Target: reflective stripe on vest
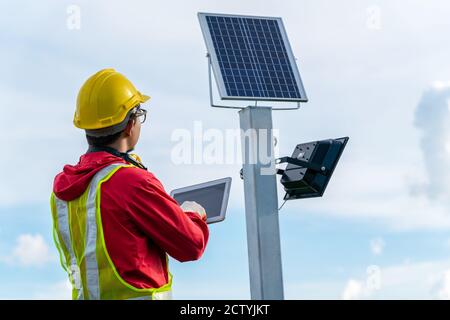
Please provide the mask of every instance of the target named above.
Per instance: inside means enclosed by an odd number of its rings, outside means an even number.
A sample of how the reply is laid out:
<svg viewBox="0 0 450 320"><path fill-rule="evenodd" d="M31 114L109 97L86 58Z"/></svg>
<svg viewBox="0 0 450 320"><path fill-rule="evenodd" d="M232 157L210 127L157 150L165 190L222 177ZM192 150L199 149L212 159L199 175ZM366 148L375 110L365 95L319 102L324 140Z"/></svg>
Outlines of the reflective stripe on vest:
<svg viewBox="0 0 450 320"><path fill-rule="evenodd" d="M77 299L83 299L83 290L81 290L81 277L78 266L76 258L73 251L70 234L70 228L68 220L68 212L67 203L58 199L56 202L58 221L58 227L60 231L61 238L67 251L68 251L69 259L65 259L67 264L67 260L71 263L66 266L66 269L69 273L69 277L73 285L77 290Z"/></svg>
<svg viewBox="0 0 450 320"><path fill-rule="evenodd" d="M51 199L51 205L54 224L54 240L61 257L61 264L68 274L73 287L72 299L171 299L171 290L172 276L168 270L169 279L168 283L159 288L139 289L126 282L118 273L110 257L106 248L101 220L100 203L100 194L101 184L108 180L120 168L132 166L116 163L102 169L94 176L87 189L79 198L68 202L58 199L53 193ZM166 255L167 263L168 268L168 259Z"/></svg>

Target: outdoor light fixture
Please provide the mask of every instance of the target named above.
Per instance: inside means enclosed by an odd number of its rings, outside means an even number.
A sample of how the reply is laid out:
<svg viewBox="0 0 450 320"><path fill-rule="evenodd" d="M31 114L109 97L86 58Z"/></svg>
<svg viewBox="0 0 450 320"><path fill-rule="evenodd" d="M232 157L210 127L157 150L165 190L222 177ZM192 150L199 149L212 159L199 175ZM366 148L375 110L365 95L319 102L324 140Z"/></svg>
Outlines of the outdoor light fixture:
<svg viewBox="0 0 450 320"><path fill-rule="evenodd" d="M284 187L286 194L283 200L291 200L303 198L321 197L324 192L336 166L349 138L344 137L337 139L331 139L306 143L297 145L291 157L283 157L276 160L276 164L289 163L284 170L278 168L277 173L282 175L280 182Z"/></svg>

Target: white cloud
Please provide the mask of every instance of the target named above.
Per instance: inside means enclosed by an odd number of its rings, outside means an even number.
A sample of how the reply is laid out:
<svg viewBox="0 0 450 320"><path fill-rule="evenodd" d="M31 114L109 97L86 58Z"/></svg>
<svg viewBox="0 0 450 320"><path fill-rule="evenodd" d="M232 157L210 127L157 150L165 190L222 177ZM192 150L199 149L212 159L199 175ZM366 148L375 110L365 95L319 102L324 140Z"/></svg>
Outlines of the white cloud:
<svg viewBox="0 0 450 320"><path fill-rule="evenodd" d="M450 229L450 216L448 207L440 202L433 201L421 192L416 195L410 192L411 181L421 181L426 179L418 173L421 169L421 165L414 162L398 165L378 165L362 160L360 161L343 161L337 169L323 198L288 203L284 210L288 210L308 212L314 212L374 223L396 230L435 229Z"/></svg>
<svg viewBox="0 0 450 320"><path fill-rule="evenodd" d="M72 285L68 279L59 282L50 284L46 287L42 288L31 297L31 299L36 300L70 300L72 297Z"/></svg>
<svg viewBox="0 0 450 320"><path fill-rule="evenodd" d="M432 88L439 90L449 89L450 87L450 81L434 81L431 86L432 86Z"/></svg>
<svg viewBox="0 0 450 320"><path fill-rule="evenodd" d="M49 248L41 234L30 235L32 234L22 234L16 239L16 243L10 255L1 258L2 261L9 264L18 265L26 267L33 266L41 266L45 265L48 261L54 261L54 258L51 254Z"/></svg>
<svg viewBox="0 0 450 320"><path fill-rule="evenodd" d="M414 263L407 259L403 263L379 268L379 279L377 280L374 266L369 266L362 274L350 276L344 282L337 279L326 281L322 280L310 282L303 282L301 283L293 281L286 283L286 290L290 299L376 299L381 300L404 299L441 299L446 298L450 288L450 260L436 260L416 262Z"/></svg>
<svg viewBox="0 0 450 320"><path fill-rule="evenodd" d="M381 255L383 252L385 245L385 243L383 239L381 238L374 238L376 239L372 239L370 243L371 252L375 255Z"/></svg>
<svg viewBox="0 0 450 320"><path fill-rule="evenodd" d="M433 261L425 261L413 263L407 262L397 265L380 268L380 287L370 288L369 274L367 274L367 279L355 277L348 281L346 284L341 297L351 299L448 299L450 296L450 260L437 260Z"/></svg>
<svg viewBox="0 0 450 320"><path fill-rule="evenodd" d="M353 280L355 279L350 279L347 283L342 294L342 299L345 300L358 300L363 298L364 294L364 285L361 281Z"/></svg>
<svg viewBox="0 0 450 320"><path fill-rule="evenodd" d="M340 297L344 300L352 300L369 299L375 291L381 289L382 277L382 273L380 267L375 265L367 266L366 273L366 278L364 281L362 280L351 279L347 281L346 285Z"/></svg>

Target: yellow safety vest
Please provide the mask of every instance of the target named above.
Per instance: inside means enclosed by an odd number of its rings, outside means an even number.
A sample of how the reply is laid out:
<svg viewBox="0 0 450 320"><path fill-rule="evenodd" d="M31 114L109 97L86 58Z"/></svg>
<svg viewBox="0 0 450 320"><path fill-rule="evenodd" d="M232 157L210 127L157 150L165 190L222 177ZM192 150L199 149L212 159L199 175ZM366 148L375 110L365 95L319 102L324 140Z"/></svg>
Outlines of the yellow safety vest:
<svg viewBox="0 0 450 320"><path fill-rule="evenodd" d="M55 194L51 194L51 208L53 220L53 236L60 255L61 265L68 273L72 286L72 299L145 299L154 300L171 299L172 274L168 270L169 278L168 283L158 288L143 289L137 288L125 281L119 274L107 251L102 225L100 207L101 185L110 178L118 169L132 166L121 163L117 163L107 166L96 173L85 192L78 198L68 202L57 198ZM168 269L168 258L166 254L167 264Z"/></svg>

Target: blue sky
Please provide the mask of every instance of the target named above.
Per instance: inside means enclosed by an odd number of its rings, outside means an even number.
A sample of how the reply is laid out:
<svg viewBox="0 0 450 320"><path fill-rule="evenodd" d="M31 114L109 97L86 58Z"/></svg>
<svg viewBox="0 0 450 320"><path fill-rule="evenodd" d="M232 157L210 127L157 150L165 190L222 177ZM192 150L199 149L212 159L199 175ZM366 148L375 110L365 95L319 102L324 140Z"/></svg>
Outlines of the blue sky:
<svg viewBox="0 0 450 320"><path fill-rule="evenodd" d="M274 112L274 128L279 129L279 150L288 155L297 143L333 137L350 136L350 141L323 198L289 202L281 210L280 221L285 293L288 299L335 299L450 298L450 165L450 63L450 45L445 41L450 30L450 3L432 0L424 8L423 1L311 1L230 1L18 1L0 4L0 53L0 95L3 101L0 108L0 124L4 132L0 137L6 155L0 159L0 298L69 298L65 275L59 264L51 237L51 223L48 202L53 176L67 163L75 163L86 148L83 133L71 125L77 91L87 76L102 68L113 67L128 76L142 92L150 95L149 116L136 151L168 189L232 175L233 183L226 222L211 226L210 242L202 260L190 263L171 261L175 298L249 298L248 270L242 183L238 175L240 164L222 165L176 165L171 162L172 134L177 129L193 130L195 121L202 121L203 128L225 130L238 128L238 116L235 111L211 109L208 101L206 51L196 15L198 11L275 16L282 16L310 100L299 112ZM80 30L68 30L68 5L77 5L81 11ZM375 290L368 285L370 265L379 267L381 283Z"/></svg>

